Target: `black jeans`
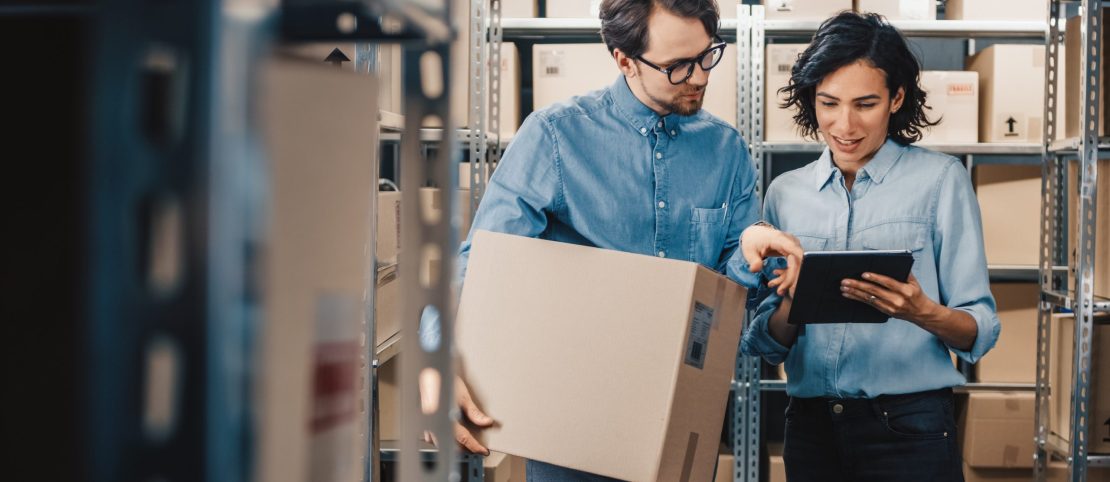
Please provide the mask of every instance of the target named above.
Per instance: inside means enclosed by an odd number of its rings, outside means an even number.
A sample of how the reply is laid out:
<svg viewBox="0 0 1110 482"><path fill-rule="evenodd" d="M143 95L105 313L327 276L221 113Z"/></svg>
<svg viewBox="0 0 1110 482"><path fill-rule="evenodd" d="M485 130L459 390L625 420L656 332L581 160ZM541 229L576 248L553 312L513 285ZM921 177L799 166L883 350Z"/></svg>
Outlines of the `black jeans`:
<svg viewBox="0 0 1110 482"><path fill-rule="evenodd" d="M963 481L961 454L958 447L951 388L903 395L883 396L872 399L791 398L786 413L784 458L788 482L831 481L857 482L874 481Z"/></svg>

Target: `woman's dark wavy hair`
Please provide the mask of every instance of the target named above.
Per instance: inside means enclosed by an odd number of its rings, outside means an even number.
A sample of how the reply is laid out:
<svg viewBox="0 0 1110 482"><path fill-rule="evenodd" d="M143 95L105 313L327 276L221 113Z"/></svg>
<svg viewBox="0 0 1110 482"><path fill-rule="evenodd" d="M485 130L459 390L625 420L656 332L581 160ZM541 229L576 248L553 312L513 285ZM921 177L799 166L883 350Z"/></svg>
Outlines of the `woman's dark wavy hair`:
<svg viewBox="0 0 1110 482"><path fill-rule="evenodd" d="M719 12L716 0L603 0L600 6L599 17L601 21L601 36L611 54L617 47L626 55L633 58L644 53L648 42L648 20L654 8L660 8L682 18L696 18L701 22L710 38L717 36L719 25Z"/></svg>
<svg viewBox="0 0 1110 482"><path fill-rule="evenodd" d="M880 15L871 13L857 13L845 11L823 22L815 34L812 42L799 57L793 67L788 85L778 90L787 96L781 107L798 109L793 119L804 136L816 138L819 131L815 103L816 86L828 75L843 67L862 60L884 72L889 95L893 98L899 88L905 89L903 105L891 116L887 135L903 145L918 141L922 138L922 129L940 123L926 118L926 94L918 84L921 67L916 58L910 51L903 35Z"/></svg>

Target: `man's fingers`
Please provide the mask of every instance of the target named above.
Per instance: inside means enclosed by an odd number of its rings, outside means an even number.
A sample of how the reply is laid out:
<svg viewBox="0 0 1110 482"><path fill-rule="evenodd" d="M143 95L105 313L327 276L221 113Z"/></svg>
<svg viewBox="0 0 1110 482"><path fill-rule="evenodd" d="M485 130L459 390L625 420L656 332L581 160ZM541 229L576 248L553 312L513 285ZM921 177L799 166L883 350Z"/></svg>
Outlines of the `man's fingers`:
<svg viewBox="0 0 1110 482"><path fill-rule="evenodd" d="M799 259L803 258L804 251L797 239L793 236L787 233L779 232L779 235L774 238L771 244L771 248L781 256L793 255Z"/></svg>
<svg viewBox="0 0 1110 482"><path fill-rule="evenodd" d="M784 296L795 285L800 269L800 265L799 258L789 253L786 257L787 265L786 269L779 278L783 281L777 286L777 292L780 296Z"/></svg>
<svg viewBox="0 0 1110 482"><path fill-rule="evenodd" d="M472 453L487 455L489 455L489 450L477 441L471 432L461 425L456 423L455 428L456 441L459 445L466 450Z"/></svg>
<svg viewBox="0 0 1110 482"><path fill-rule="evenodd" d="M478 408L471 397L467 386L460 378L456 377L456 396L458 405L464 415L468 420L476 425L484 427L492 425L493 420Z"/></svg>

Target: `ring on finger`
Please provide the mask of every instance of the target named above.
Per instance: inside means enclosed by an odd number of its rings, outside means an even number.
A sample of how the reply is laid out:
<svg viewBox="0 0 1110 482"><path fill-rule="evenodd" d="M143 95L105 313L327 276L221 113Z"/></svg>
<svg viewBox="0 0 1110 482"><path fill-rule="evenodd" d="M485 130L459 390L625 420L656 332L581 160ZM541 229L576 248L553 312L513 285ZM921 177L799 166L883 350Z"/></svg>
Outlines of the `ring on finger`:
<svg viewBox="0 0 1110 482"><path fill-rule="evenodd" d="M868 298L868 303L874 305L877 299L878 298L874 295L870 295Z"/></svg>

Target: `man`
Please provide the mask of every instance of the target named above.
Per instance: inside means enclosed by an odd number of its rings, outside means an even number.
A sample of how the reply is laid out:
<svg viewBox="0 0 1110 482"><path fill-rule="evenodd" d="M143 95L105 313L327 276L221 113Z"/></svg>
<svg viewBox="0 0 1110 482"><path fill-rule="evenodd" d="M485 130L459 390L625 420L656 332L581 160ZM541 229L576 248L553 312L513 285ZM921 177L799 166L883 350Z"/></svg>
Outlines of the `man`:
<svg viewBox="0 0 1110 482"><path fill-rule="evenodd" d="M733 127L701 109L710 74L726 50L717 34L719 19L715 0L605 0L600 7L601 33L622 74L610 86L536 112L526 119L500 162L473 221L471 232L481 229L649 255L694 261L721 272L734 257L743 231L743 256L756 272L761 268L763 257L785 254L800 260L801 249L796 240L767 225L758 225L760 207L755 191L756 176L744 141ZM531 461L528 470L530 480L602 480L595 476ZM494 422L472 402L465 384L459 379L455 385L462 415L475 426L486 427ZM472 452L488 452L463 425L456 425L457 443ZM460 248L460 273L464 272L472 239L467 239ZM791 280L796 270L789 269L783 278ZM793 283L788 281L777 285L781 290Z"/></svg>

